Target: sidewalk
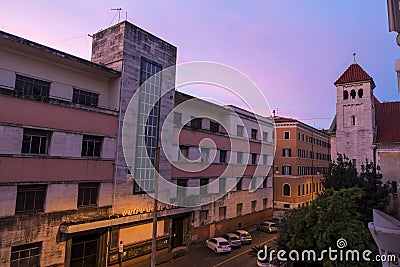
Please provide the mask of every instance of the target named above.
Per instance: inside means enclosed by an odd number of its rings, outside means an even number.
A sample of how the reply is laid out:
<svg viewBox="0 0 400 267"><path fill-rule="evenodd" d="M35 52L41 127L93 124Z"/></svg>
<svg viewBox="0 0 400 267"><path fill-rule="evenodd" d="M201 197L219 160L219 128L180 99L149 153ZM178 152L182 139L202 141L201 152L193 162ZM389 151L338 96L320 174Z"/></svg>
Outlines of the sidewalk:
<svg viewBox="0 0 400 267"><path fill-rule="evenodd" d="M156 265L164 264L173 260L174 259L184 256L192 249L196 249L196 247L201 246L204 242L204 241L189 245L188 247L179 247L175 248L170 252L166 249L157 252L156 257ZM125 267L149 267L151 264L151 254L133 259L129 261L124 262L122 266ZM255 225L252 225L247 227L241 228L242 229L251 232L255 231L256 228ZM112 267L118 267L118 263L117 265L112 265Z"/></svg>

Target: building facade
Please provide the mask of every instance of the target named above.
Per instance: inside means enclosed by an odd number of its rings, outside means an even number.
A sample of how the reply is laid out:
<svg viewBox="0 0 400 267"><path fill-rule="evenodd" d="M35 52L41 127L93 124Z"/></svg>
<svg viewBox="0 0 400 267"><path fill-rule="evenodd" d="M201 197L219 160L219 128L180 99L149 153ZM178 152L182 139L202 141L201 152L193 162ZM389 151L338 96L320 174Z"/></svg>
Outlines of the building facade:
<svg viewBox="0 0 400 267"><path fill-rule="evenodd" d="M379 166L378 170L382 173L384 182L391 181L395 190L392 203L397 211L399 203L397 196L397 192L399 188L400 174L397 167L400 163L400 102L381 102L374 96L375 84L372 77L366 73L359 64L353 62L335 83L337 93L336 112L335 118L331 125L330 132L332 140L332 158L335 159L339 153L347 156L360 173L362 165L367 161L372 162Z"/></svg>
<svg viewBox="0 0 400 267"><path fill-rule="evenodd" d="M176 91L175 97L174 130L173 142L176 152L173 159L172 178L175 183L181 186L176 193L178 203L186 204L191 203L200 205L193 208L191 227L191 241L196 242L265 220L272 217L272 176L270 172L273 156L273 124L271 119L261 117L242 109L232 106L220 106ZM185 105L188 100L186 108L179 108L181 104Z"/></svg>
<svg viewBox="0 0 400 267"><path fill-rule="evenodd" d="M324 132L291 118L275 117L276 147L274 162L274 209L279 210L284 210L308 205L323 191L321 179L328 171L329 165L331 161L330 150L331 145L329 135Z"/></svg>
<svg viewBox="0 0 400 267"><path fill-rule="evenodd" d="M154 201L146 192L154 190L155 169L172 184L201 184L207 191L194 194L212 195L213 190L219 190L224 187L206 187L226 164L234 160L246 173L232 172L226 180L226 195L212 203L198 207L181 206L176 191L163 192L176 202L158 204L157 250L169 250L265 219L272 211L272 179L266 178L273 153L272 122L235 107L222 107L206 102L201 103L221 113L222 119L233 124L225 130L205 119L198 128L184 127L182 135L177 135L176 128L168 117L175 105L183 96L174 90L175 75L159 74L164 70L176 64L177 48L172 45L128 22L124 21L93 35L92 60L87 61L4 32L0 32L0 158L0 266L18 266L22 264L46 266L110 266L122 261L133 261L151 252L152 224ZM162 127L164 138L172 140L177 152L182 147L200 146L195 141L203 138L216 139L218 155L211 167L195 177L172 166L160 144L159 137ZM133 153L128 153L123 144L123 127L129 114L135 119L129 121L135 130L129 135ZM238 150L230 151L227 147L229 135L233 136L235 147L250 140L250 151L241 154ZM239 114L245 123L239 127L233 123L232 113ZM249 183L253 179L261 188L256 190L254 183L249 190ZM233 180L239 184L230 191L229 186ZM150 104L149 118L143 116ZM257 128L256 118L261 122L262 128ZM123 253L119 254L119 245L123 245ZM180 159L176 158L176 164L181 164ZM132 101L134 95L141 96Z"/></svg>
<svg viewBox="0 0 400 267"><path fill-rule="evenodd" d="M101 265L105 260L99 252L105 252L104 233L100 232L92 233L85 237L65 235L62 230L64 224L78 221L93 220L109 215L112 203L114 166L118 127L119 87L121 76L119 72L15 36L0 31L0 208L0 266L66 266L78 262L97 263ZM83 246L89 248L85 252Z"/></svg>

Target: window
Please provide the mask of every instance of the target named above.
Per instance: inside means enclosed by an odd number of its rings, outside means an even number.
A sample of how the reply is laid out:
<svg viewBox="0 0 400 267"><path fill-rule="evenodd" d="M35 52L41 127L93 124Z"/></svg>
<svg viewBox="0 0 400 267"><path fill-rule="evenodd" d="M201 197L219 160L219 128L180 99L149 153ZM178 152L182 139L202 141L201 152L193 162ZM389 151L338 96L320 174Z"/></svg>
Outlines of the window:
<svg viewBox="0 0 400 267"><path fill-rule="evenodd" d="M284 206L283 204L284 208L290 209L290 204L284 204Z"/></svg>
<svg viewBox="0 0 400 267"><path fill-rule="evenodd" d="M98 266L97 261L98 241L99 237L95 234L91 235L80 236L72 239L71 253L70 260L70 266Z"/></svg>
<svg viewBox="0 0 400 267"><path fill-rule="evenodd" d="M363 89L359 89L358 92L358 97L361 98L363 97Z"/></svg>
<svg viewBox="0 0 400 267"><path fill-rule="evenodd" d="M242 185L243 177L239 177L241 178L237 178L236 189L236 191L241 191L242 189Z"/></svg>
<svg viewBox="0 0 400 267"><path fill-rule="evenodd" d="M178 160L184 160L188 159L189 153L189 146L180 145L179 148Z"/></svg>
<svg viewBox="0 0 400 267"><path fill-rule="evenodd" d="M263 184L263 188L267 188L268 181L268 177L266 177L268 176L264 177L263 182L262 186Z"/></svg>
<svg viewBox="0 0 400 267"><path fill-rule="evenodd" d="M24 128L23 134L22 147L22 151L20 151L24 154L31 154L42 155L47 154L48 150L49 143L50 137L50 132L41 130L25 129Z"/></svg>
<svg viewBox="0 0 400 267"><path fill-rule="evenodd" d="M251 129L251 139L253 140L257 140L258 130L256 129Z"/></svg>
<svg viewBox="0 0 400 267"><path fill-rule="evenodd" d="M285 165L283 166L282 167L282 174L285 175L291 175L291 166Z"/></svg>
<svg viewBox="0 0 400 267"><path fill-rule="evenodd" d="M301 153L302 153L301 149L298 149L297 156L300 157L301 157Z"/></svg>
<svg viewBox="0 0 400 267"><path fill-rule="evenodd" d="M300 194L301 192L300 188L301 190L300 184L298 184L297 193L298 196L302 195Z"/></svg>
<svg viewBox="0 0 400 267"><path fill-rule="evenodd" d="M202 118L192 118L191 122L190 123L190 127L194 129L201 129L202 127Z"/></svg>
<svg viewBox="0 0 400 267"><path fill-rule="evenodd" d="M208 186L207 186L209 183L209 179L207 178L201 178L200 181L200 194L202 195L206 195L208 192Z"/></svg>
<svg viewBox="0 0 400 267"><path fill-rule="evenodd" d="M268 142L268 132L263 132L263 142Z"/></svg>
<svg viewBox="0 0 400 267"><path fill-rule="evenodd" d="M227 209L225 205L224 207L220 207L219 210L219 220L225 220L226 218L226 211Z"/></svg>
<svg viewBox="0 0 400 267"><path fill-rule="evenodd" d="M268 198L264 198L263 201L263 208L264 210L268 208Z"/></svg>
<svg viewBox="0 0 400 267"><path fill-rule="evenodd" d="M290 139L290 132L284 132L284 139Z"/></svg>
<svg viewBox="0 0 400 267"><path fill-rule="evenodd" d="M258 201L255 200L251 201L251 211L252 213L256 212L256 206L257 202Z"/></svg>
<svg viewBox="0 0 400 267"><path fill-rule="evenodd" d="M98 98L99 94L73 88L73 95L72 102L77 104L81 104L86 106L97 107L98 105Z"/></svg>
<svg viewBox="0 0 400 267"><path fill-rule="evenodd" d="M257 154L256 153L252 153L251 156L251 164L254 164L252 165L257 164Z"/></svg>
<svg viewBox="0 0 400 267"><path fill-rule="evenodd" d="M309 194L309 184L307 182L306 187L306 194Z"/></svg>
<svg viewBox="0 0 400 267"><path fill-rule="evenodd" d="M301 140L301 135L302 134L298 133L298 140Z"/></svg>
<svg viewBox="0 0 400 267"><path fill-rule="evenodd" d="M286 183L286 184L283 185L283 195L286 196L290 196L291 194L290 185Z"/></svg>
<svg viewBox="0 0 400 267"><path fill-rule="evenodd" d="M289 148L284 148L283 151L283 157L291 157L291 149Z"/></svg>
<svg viewBox="0 0 400 267"><path fill-rule="evenodd" d="M305 186L306 185L302 184L302 195L306 194L305 193Z"/></svg>
<svg viewBox="0 0 400 267"><path fill-rule="evenodd" d="M256 185L257 187L257 182L258 178L256 177L252 177L250 184L250 189L253 190L257 189Z"/></svg>
<svg viewBox="0 0 400 267"><path fill-rule="evenodd" d="M46 100L49 96L50 82L45 81L28 77L16 74L15 88L15 92L24 96L29 96L39 100Z"/></svg>
<svg viewBox="0 0 400 267"><path fill-rule="evenodd" d="M97 204L98 195L99 187L99 183L81 183L79 184L78 195L78 202L77 206L79 207L92 206L96 206Z"/></svg>
<svg viewBox="0 0 400 267"><path fill-rule="evenodd" d="M174 112L174 116L173 121L175 126L181 126L182 124L182 114L177 112Z"/></svg>
<svg viewBox="0 0 400 267"><path fill-rule="evenodd" d="M35 267L36 266L40 266L41 247L41 243L33 243L29 244L12 247L11 250L10 267L14 267L31 266Z"/></svg>
<svg viewBox="0 0 400 267"><path fill-rule="evenodd" d="M186 189L188 186L188 180L186 179L177 179L177 197L182 197L186 196Z"/></svg>
<svg viewBox="0 0 400 267"><path fill-rule="evenodd" d="M242 164L243 162L243 152L237 152L237 164Z"/></svg>
<svg viewBox="0 0 400 267"><path fill-rule="evenodd" d="M46 192L46 185L21 185L17 187L16 209L15 210L16 213L37 212L44 211L44 207Z"/></svg>
<svg viewBox="0 0 400 267"><path fill-rule="evenodd" d="M304 134L302 134L302 141L304 141Z"/></svg>
<svg viewBox="0 0 400 267"><path fill-rule="evenodd" d="M355 169L356 167L356 159L352 159L352 164Z"/></svg>
<svg viewBox="0 0 400 267"><path fill-rule="evenodd" d="M343 99L346 100L348 99L349 95L347 90L344 90L343 93Z"/></svg>
<svg viewBox="0 0 400 267"><path fill-rule="evenodd" d="M224 177L220 177L218 181L219 181L219 192L225 194L226 192L226 178Z"/></svg>
<svg viewBox="0 0 400 267"><path fill-rule="evenodd" d="M227 154L227 150L220 150L220 163L226 163Z"/></svg>
<svg viewBox="0 0 400 267"><path fill-rule="evenodd" d="M268 155L263 155L263 165L268 165Z"/></svg>
<svg viewBox="0 0 400 267"><path fill-rule="evenodd" d="M241 216L243 211L243 203L240 203L236 205L236 216Z"/></svg>
<svg viewBox="0 0 400 267"><path fill-rule="evenodd" d="M86 157L100 157L101 147L103 139L103 138L98 136L84 135L83 138L82 145L81 156Z"/></svg>
<svg viewBox="0 0 400 267"><path fill-rule="evenodd" d="M210 121L210 131L214 133L218 133L219 131L219 125L220 127L219 123L214 122Z"/></svg>
<svg viewBox="0 0 400 267"><path fill-rule="evenodd" d="M208 210L202 210L204 211L200 211L199 216L200 225L203 225L207 224L208 216Z"/></svg>
<svg viewBox="0 0 400 267"><path fill-rule="evenodd" d="M162 68L159 64L148 60L142 57L141 61L140 72L139 102L138 113L137 136L135 162L135 171L134 176L137 181L140 181L140 187L148 192L154 191L154 184L155 170L153 166L155 166L159 127L158 125L159 117L159 109L160 103L158 100L161 93L161 84L162 78L160 72Z"/></svg>
<svg viewBox="0 0 400 267"><path fill-rule="evenodd" d="M209 162L209 158L210 150L209 148L200 148L201 152L201 163L207 163Z"/></svg>
<svg viewBox="0 0 400 267"><path fill-rule="evenodd" d="M355 99L356 95L356 94L355 90L351 90L350 94L351 98L351 99Z"/></svg>
<svg viewBox="0 0 400 267"><path fill-rule="evenodd" d="M237 125L237 136L243 137L244 135L244 127L240 125Z"/></svg>
<svg viewBox="0 0 400 267"><path fill-rule="evenodd" d="M354 125L352 126L356 125L356 119L354 115L352 116L351 117L351 125Z"/></svg>

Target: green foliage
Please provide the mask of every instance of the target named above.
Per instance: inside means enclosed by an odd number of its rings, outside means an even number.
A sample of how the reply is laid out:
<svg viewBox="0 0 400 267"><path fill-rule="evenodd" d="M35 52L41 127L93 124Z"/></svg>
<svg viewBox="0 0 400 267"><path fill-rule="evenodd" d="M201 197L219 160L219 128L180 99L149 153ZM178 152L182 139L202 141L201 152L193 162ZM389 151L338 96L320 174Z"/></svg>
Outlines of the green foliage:
<svg viewBox="0 0 400 267"><path fill-rule="evenodd" d="M366 160L365 164L361 167L361 173L357 175L357 170L345 156L339 155L337 161L330 165L330 171L323 181L325 191L325 195L329 196L332 192L347 188L351 188L356 187L362 189L363 193L363 197L357 201L358 205L355 207L361 214L361 219L365 225L372 221L372 209L384 210L388 206L389 200L389 181L385 184L382 183L382 174L376 171L374 164Z"/></svg>
<svg viewBox="0 0 400 267"><path fill-rule="evenodd" d="M317 253L330 247L337 249L336 243L338 239L343 238L347 240L346 250L357 250L361 252L367 249L373 251L373 255L377 255L378 251L367 226L368 222L372 221L372 209L384 210L388 207L390 190L389 183L382 184L382 176L372 162L366 161L359 174L351 162L344 156L339 155L337 161L331 164L329 174L323 179L324 193L309 206L290 210L287 214L287 219L280 229L281 233L278 242L280 248L286 251L295 250L300 251L314 249ZM323 262L309 262L295 263L295 266L377 266L372 262L350 262L330 261L327 256Z"/></svg>
<svg viewBox="0 0 400 267"><path fill-rule="evenodd" d="M338 239L342 238L346 239L348 245L346 249L352 250L356 249L362 251L367 249L372 250L377 253L376 247L367 227L361 222L362 216L357 207L359 201L363 200L364 194L363 189L357 188L350 188L337 191L333 191L330 195L322 197L312 202L310 206L294 209L289 211L287 220L283 227L283 230L278 241L279 247L285 251L296 250L300 252L304 250L313 249L319 254L322 250L330 248L337 249L336 243ZM328 257L325 257L323 262L307 263L313 266L368 266L366 262L350 262L330 261Z"/></svg>

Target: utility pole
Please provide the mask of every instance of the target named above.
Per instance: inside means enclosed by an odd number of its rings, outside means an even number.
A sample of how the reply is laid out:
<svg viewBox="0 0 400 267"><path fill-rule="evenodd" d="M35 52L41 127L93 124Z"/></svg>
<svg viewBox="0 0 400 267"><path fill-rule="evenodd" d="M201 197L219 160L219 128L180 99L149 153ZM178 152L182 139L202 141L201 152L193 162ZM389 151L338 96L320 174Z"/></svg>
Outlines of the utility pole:
<svg viewBox="0 0 400 267"><path fill-rule="evenodd" d="M158 147L157 146L156 153L155 168L156 170L154 178L154 202L153 221L152 242L151 266L151 267L155 267L156 263L157 240L157 223L158 217L157 219L158 213L158 174L159 168L160 148Z"/></svg>

